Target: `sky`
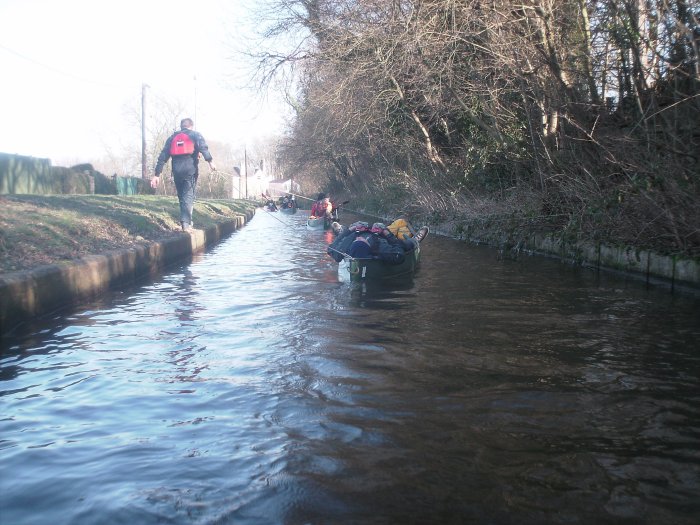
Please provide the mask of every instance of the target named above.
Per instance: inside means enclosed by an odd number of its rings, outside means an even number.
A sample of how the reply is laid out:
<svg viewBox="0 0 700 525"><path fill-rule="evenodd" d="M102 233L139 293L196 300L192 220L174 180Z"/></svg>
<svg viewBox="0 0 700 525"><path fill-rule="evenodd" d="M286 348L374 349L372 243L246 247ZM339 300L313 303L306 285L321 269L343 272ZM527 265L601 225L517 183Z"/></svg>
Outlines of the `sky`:
<svg viewBox="0 0 700 525"><path fill-rule="evenodd" d="M232 49L254 43L250 9L256 2L241 0L123 0L112 3L90 0L0 0L0 116L4 124L0 129L0 152L52 159L53 164L86 162L101 156L128 137L140 145L141 132L137 117L141 109L142 86L146 84L146 112L156 99L178 100L185 107L181 117L195 117L195 127L207 140L239 145L254 142L256 138L282 132L284 107L276 94L240 88L249 75L243 62Z"/></svg>

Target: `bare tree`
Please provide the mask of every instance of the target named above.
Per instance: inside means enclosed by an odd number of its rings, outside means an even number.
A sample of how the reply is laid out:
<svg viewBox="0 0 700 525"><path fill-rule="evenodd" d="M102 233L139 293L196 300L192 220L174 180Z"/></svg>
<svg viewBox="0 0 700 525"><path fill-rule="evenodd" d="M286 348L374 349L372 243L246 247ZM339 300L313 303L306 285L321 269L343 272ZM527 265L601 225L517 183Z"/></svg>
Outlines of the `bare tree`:
<svg viewBox="0 0 700 525"><path fill-rule="evenodd" d="M551 228L574 229L589 238L604 235L619 242L652 243L669 250L692 251L700 244L694 223L698 218L698 125L700 114L698 88L698 13L688 2L663 0L393 0L289 0L272 4L279 16L275 31L303 36L292 52L259 56L264 79L283 69L296 80L288 86L296 117L280 150L290 169L312 173L318 183L371 194L380 189L398 199L419 197L424 206L446 213L459 212L486 198L499 210L499 202L515 201L523 213L537 209Z"/></svg>

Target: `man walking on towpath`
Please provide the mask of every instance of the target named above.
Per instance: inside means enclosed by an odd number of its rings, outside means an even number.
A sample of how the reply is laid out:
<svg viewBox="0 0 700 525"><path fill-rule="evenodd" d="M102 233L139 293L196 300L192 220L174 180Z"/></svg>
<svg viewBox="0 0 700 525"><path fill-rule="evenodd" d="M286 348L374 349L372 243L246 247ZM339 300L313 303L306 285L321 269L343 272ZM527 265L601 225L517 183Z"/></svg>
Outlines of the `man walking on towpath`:
<svg viewBox="0 0 700 525"><path fill-rule="evenodd" d="M181 130L174 133L167 139L157 161L154 177L151 181L151 187L155 189L159 184L160 176L167 161L172 157L172 170L180 207L180 220L183 231L188 231L192 229L192 215L195 197L195 190L198 177L198 165L200 153L212 171L216 171L212 156L203 136L193 129L194 125L193 120L189 118L183 118L180 124Z"/></svg>

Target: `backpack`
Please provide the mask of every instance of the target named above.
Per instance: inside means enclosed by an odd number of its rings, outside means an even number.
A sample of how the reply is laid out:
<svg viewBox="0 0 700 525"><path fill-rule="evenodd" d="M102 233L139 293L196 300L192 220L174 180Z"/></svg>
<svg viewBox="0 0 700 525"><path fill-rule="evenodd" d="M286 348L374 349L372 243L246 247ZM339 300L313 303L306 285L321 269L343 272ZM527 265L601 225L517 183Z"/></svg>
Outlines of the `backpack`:
<svg viewBox="0 0 700 525"><path fill-rule="evenodd" d="M195 144L190 135L183 131L176 134L173 138L170 145L170 156L190 155L194 153L195 149Z"/></svg>
<svg viewBox="0 0 700 525"><path fill-rule="evenodd" d="M406 220L402 219L398 219L388 226L388 228L397 238L401 239L405 239L409 238L413 236L411 232L408 224Z"/></svg>

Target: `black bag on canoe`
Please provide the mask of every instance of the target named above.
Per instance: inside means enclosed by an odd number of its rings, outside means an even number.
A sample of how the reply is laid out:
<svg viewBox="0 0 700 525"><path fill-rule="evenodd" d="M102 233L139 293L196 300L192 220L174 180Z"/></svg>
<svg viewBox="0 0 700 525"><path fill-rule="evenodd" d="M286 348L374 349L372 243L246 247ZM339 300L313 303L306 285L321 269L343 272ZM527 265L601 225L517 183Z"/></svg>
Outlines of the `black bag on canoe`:
<svg viewBox="0 0 700 525"><path fill-rule="evenodd" d="M347 254L356 237L356 233L353 231L348 231L346 230L331 243L327 249L327 254L331 256L336 262L340 262L344 259L344 254Z"/></svg>
<svg viewBox="0 0 700 525"><path fill-rule="evenodd" d="M406 257L405 252L402 246L397 244L395 245L390 244L385 238L378 238L378 247L377 256L379 260L389 265L398 265L404 262Z"/></svg>

